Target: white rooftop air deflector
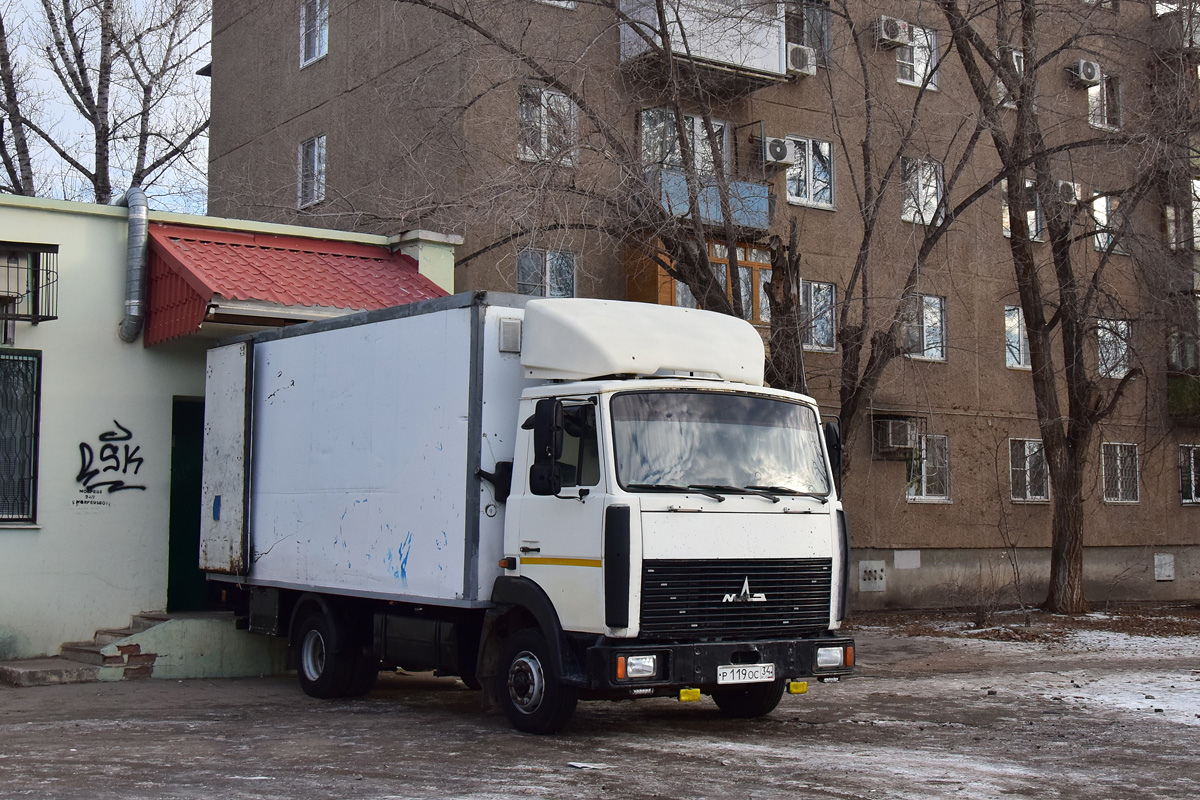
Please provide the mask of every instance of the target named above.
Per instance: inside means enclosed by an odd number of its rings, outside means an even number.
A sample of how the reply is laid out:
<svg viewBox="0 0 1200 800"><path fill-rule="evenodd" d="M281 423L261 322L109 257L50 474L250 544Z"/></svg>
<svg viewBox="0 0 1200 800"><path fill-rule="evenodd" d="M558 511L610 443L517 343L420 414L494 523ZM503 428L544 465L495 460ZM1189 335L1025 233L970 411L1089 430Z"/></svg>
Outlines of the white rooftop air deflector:
<svg viewBox="0 0 1200 800"><path fill-rule="evenodd" d="M610 375L689 375L718 378L758 386L763 385L765 352L762 338L748 322L731 316L700 310L629 302L574 298L531 299L525 307L523 347L521 361L528 378L580 380Z"/></svg>

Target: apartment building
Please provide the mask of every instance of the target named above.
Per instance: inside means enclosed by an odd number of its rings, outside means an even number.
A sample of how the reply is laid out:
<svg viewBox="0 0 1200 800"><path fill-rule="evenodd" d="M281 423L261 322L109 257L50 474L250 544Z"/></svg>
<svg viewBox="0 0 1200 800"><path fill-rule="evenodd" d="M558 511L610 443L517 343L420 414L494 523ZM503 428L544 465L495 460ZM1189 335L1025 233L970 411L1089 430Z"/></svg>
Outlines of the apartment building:
<svg viewBox="0 0 1200 800"><path fill-rule="evenodd" d="M667 5L664 21L645 0L495 0L489 3L392 0L215 0L213 31L210 214L377 232L420 227L461 233L455 286L532 294L594 296L731 309L757 325L772 344L797 341L806 387L831 417L854 418L844 490L855 549L857 607L1040 601L1046 595L1055 508L1037 405L1062 404L1063 428L1085 464L1078 474L1086 592L1091 600L1194 598L1200 585L1200 401L1195 340L1200 193L1190 153L1197 75L1193 12L1176 4L1117 0L1052 0L1031 21L988 14L957 17L957 4L906 0L687 0ZM1049 393L1033 388L1037 364L1056 369ZM798 307L785 320L768 295L789 292Z"/></svg>

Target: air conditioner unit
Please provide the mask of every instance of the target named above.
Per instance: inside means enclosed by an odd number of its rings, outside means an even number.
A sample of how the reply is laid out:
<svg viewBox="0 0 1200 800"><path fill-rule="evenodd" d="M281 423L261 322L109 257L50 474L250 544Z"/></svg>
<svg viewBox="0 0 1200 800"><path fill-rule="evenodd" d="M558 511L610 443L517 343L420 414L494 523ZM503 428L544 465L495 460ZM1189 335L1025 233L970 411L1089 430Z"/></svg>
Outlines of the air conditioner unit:
<svg viewBox="0 0 1200 800"><path fill-rule="evenodd" d="M1068 68L1072 78L1073 83L1079 86L1094 86L1099 84L1102 79L1102 75L1100 63L1084 59L1080 59Z"/></svg>
<svg viewBox="0 0 1200 800"><path fill-rule="evenodd" d="M1057 190L1059 199L1066 205L1076 205L1080 200L1082 196L1082 185L1064 180L1059 180L1057 183Z"/></svg>
<svg viewBox="0 0 1200 800"><path fill-rule="evenodd" d="M763 161L768 164L776 164L789 165L795 163L795 143L785 138L766 138L761 143Z"/></svg>
<svg viewBox="0 0 1200 800"><path fill-rule="evenodd" d="M917 447L918 427L917 420L913 418L877 418L873 420L874 432L875 455L881 458L906 458Z"/></svg>
<svg viewBox="0 0 1200 800"><path fill-rule="evenodd" d="M801 76L811 76L816 74L816 49L800 44L788 43L787 48L787 72L792 75Z"/></svg>
<svg viewBox="0 0 1200 800"><path fill-rule="evenodd" d="M876 28L876 38L879 45L886 47L908 46L911 42L911 33L909 23L901 19L885 16L880 16Z"/></svg>

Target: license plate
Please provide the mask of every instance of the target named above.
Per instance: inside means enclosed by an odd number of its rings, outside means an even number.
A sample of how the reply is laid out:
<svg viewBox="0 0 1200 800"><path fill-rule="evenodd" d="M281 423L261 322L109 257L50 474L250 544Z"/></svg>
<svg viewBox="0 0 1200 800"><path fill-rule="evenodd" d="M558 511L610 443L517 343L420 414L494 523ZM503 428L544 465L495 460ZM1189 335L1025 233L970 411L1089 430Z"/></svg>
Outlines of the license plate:
<svg viewBox="0 0 1200 800"><path fill-rule="evenodd" d="M771 663L763 663L759 664L717 666L717 684L736 684L766 682L775 680L775 665Z"/></svg>

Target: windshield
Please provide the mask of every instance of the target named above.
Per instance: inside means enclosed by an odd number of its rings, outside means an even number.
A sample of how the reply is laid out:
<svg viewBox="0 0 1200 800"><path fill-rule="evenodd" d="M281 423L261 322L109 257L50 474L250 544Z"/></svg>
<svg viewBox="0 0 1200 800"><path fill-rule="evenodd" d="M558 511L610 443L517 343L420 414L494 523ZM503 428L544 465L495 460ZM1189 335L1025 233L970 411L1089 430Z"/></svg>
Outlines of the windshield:
<svg viewBox="0 0 1200 800"><path fill-rule="evenodd" d="M737 490L829 494L829 486L816 413L805 405L771 398L700 391L661 391L618 394L611 404L618 481L623 488L670 490L701 488L723 491Z"/></svg>

